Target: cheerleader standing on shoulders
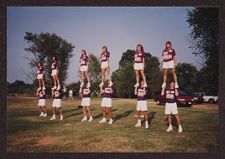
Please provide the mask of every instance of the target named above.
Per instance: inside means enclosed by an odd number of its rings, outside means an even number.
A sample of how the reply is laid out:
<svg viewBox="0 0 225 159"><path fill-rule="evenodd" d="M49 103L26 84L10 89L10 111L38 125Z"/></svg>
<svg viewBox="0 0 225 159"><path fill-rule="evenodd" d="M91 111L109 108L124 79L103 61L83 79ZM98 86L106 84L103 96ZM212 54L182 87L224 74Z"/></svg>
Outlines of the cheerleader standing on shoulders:
<svg viewBox="0 0 225 159"><path fill-rule="evenodd" d="M54 87L51 89L56 90L54 89L60 90L61 89L60 82L58 76L58 61L56 56L53 56L52 59L52 67L51 65L52 72L51 76L52 76L54 84ZM58 88L57 86L58 84Z"/></svg>
<svg viewBox="0 0 225 159"><path fill-rule="evenodd" d="M112 95L113 91L111 86L108 85L108 86L103 89L104 88L100 87L100 91L103 96L101 104L102 109L103 117L101 121L98 122L101 123L105 123L106 121L106 113L108 113L110 118L109 122L110 126L113 122L112 115L112 109L111 111L112 105Z"/></svg>
<svg viewBox="0 0 225 159"><path fill-rule="evenodd" d="M40 117L47 117L46 108L46 95L44 90L38 90L37 93L38 99L39 97L38 106L41 113L39 116Z"/></svg>
<svg viewBox="0 0 225 159"><path fill-rule="evenodd" d="M39 85L39 86L38 90L42 90L41 89L45 90L46 88L45 87L45 83L43 77L44 79L44 68L41 62L39 62L37 66L37 77Z"/></svg>
<svg viewBox="0 0 225 159"><path fill-rule="evenodd" d="M144 49L142 45L140 44L138 44L136 48L136 51L134 57L134 68L136 76L136 83L134 87L138 87L139 85L139 72L141 72L141 75L144 83L144 87L147 87L146 78L144 71L145 64L144 53Z"/></svg>
<svg viewBox="0 0 225 159"><path fill-rule="evenodd" d="M106 46L103 46L102 48L102 52L100 57L101 61L101 84L98 86L101 87L104 85L105 75L106 71L109 77L109 86L112 86L113 85L111 77L110 70L109 60L110 54Z"/></svg>
<svg viewBox="0 0 225 159"><path fill-rule="evenodd" d="M82 120L80 121L87 121L87 119L89 122L93 121L93 118L92 118L90 105L91 101L91 91L89 87L83 87L85 88L80 88L80 91L79 91L81 95L82 98L81 105L83 108L83 112L84 116ZM88 116L89 116L89 120L88 120Z"/></svg>
<svg viewBox="0 0 225 159"><path fill-rule="evenodd" d="M90 83L88 72L88 56L85 50L81 50L80 61L80 69L82 81L80 87L83 87L84 85L84 76L86 76L88 83L87 82L87 87L90 87L91 86Z"/></svg>
<svg viewBox="0 0 225 159"><path fill-rule="evenodd" d="M177 77L175 72L176 62L176 55L175 51L172 47L172 43L169 41L167 41L165 45L166 45L162 55L163 57L163 69L164 73L163 80L162 88L165 88L166 87L166 83L168 72L170 69L171 71L172 72L175 83L175 88L179 88L178 82L177 81Z"/></svg>
<svg viewBox="0 0 225 159"><path fill-rule="evenodd" d="M52 90L53 102L53 106L52 104L53 110L53 115L50 120L56 120L56 111L59 110L60 116L60 120L63 120L63 115L61 106L62 100L62 91L60 90Z"/></svg>

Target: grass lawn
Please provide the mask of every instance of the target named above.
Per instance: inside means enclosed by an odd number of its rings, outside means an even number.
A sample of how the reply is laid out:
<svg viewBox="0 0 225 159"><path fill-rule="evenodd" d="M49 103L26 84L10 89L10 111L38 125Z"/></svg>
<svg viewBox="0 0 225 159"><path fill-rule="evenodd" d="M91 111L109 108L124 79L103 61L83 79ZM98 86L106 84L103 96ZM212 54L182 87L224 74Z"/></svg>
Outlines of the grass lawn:
<svg viewBox="0 0 225 159"><path fill-rule="evenodd" d="M150 129L145 130L144 125L140 128L135 128L136 121L135 117L136 99L113 99L113 117L115 122L111 125L98 123L101 118L101 114L100 105L101 99L92 99L92 109L94 121L90 122L81 122L82 117L82 110L77 107L80 103L80 99L76 99L72 102L67 99L62 101L62 105L65 120L61 121L57 120L53 121L49 120L52 114L51 108L52 102L51 98L47 100L47 109L48 117L43 119L38 117L39 114L37 104L37 98L27 97L8 97L8 134L7 139L8 143L7 148L8 152L216 152L218 148L218 105L214 104L209 104L195 105L191 108L187 107L178 108L181 119L184 132L179 134L176 127L174 125L174 131L170 133L166 133L167 124L164 113L164 106L157 106L152 100L148 100Z"/></svg>

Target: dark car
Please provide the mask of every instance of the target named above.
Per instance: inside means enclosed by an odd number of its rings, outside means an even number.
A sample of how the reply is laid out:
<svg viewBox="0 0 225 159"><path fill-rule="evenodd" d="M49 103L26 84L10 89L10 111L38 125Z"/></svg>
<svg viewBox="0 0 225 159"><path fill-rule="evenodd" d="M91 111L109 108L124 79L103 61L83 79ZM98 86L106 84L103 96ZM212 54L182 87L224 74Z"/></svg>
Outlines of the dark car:
<svg viewBox="0 0 225 159"><path fill-rule="evenodd" d="M198 95L193 92L188 92L188 93L192 98L193 96L194 102L193 104L202 104L204 101L203 96Z"/></svg>
<svg viewBox="0 0 225 159"><path fill-rule="evenodd" d="M179 94L176 98L178 107L179 106L191 106L193 104L194 100L194 98L189 95L185 92L181 90L179 90ZM155 95L154 100L156 103L158 105L166 103L166 98L165 94L164 96L161 96L161 92L157 92Z"/></svg>

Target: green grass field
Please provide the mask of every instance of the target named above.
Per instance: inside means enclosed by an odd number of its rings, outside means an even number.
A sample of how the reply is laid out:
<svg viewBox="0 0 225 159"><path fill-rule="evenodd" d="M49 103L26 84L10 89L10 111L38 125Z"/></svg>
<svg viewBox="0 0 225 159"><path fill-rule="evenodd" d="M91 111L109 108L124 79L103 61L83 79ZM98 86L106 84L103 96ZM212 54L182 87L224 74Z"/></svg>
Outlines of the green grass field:
<svg viewBox="0 0 225 159"><path fill-rule="evenodd" d="M39 114L37 104L37 99L29 97L8 97L8 134L7 138L8 144L7 148L8 152L214 152L218 150L218 105L210 104L195 105L191 108L187 107L178 108L181 119L184 132L179 134L176 127L174 125L174 131L170 133L166 133L167 124L164 113L164 106L158 106L154 104L153 100L148 100L150 128L146 130L144 126L140 128L135 128L136 121L135 117L136 99L113 99L113 117L115 121L113 125L103 124L98 123L101 118L100 103L102 99L92 99L92 105L93 115L95 119L93 122L81 122L82 117L82 110L77 107L80 103L80 99L75 99L72 103L68 99L63 100L62 107L64 111L64 121L49 121L52 114L51 107L52 103L51 99L47 99L47 107L48 117L43 119L38 117Z"/></svg>

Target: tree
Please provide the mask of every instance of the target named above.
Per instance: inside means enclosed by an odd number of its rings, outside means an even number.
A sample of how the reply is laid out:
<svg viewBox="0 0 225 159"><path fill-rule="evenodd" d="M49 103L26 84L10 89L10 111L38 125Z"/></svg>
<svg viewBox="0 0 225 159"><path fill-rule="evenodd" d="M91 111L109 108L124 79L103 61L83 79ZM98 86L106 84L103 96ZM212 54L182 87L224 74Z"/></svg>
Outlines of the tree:
<svg viewBox="0 0 225 159"><path fill-rule="evenodd" d="M189 24L190 29L191 27L191 33L190 35L193 41L192 42L192 47L194 51L193 54L194 54L203 58L205 62L205 67L199 72L203 73L201 74L203 82L207 82L209 84L205 84L205 87L203 91L207 91L211 94L217 94L218 92L218 55L219 51L218 46L218 9L216 8L196 8L192 10L188 10L187 17L187 21Z"/></svg>
<svg viewBox="0 0 225 159"><path fill-rule="evenodd" d="M132 50L128 49L127 51L123 53L121 59L119 63L119 69L114 72L113 72L112 76L115 86L117 90L117 96L120 97L134 97L134 85L136 81L135 80L135 75L133 67L133 62L134 58L135 50ZM145 73L147 81L148 87L148 96L149 98L153 96L153 94L161 88L162 78L162 74L159 67L160 64L158 58L153 56L149 53L145 53Z"/></svg>
<svg viewBox="0 0 225 159"><path fill-rule="evenodd" d="M38 62L41 61L43 64L45 71L45 73L46 85L50 87L51 83L51 66L52 56L55 55L57 56L59 63L59 78L61 83L64 84L64 82L67 77L68 72L67 72L69 64L69 60L72 56L72 52L74 48L74 46L70 43L53 33L54 34L46 33L41 33L39 34L27 32L24 38L27 43L28 47L24 49L29 53L29 56L27 56L27 59L31 67L31 73L29 73L29 78L34 81L35 81L36 77L36 67Z"/></svg>
<svg viewBox="0 0 225 159"><path fill-rule="evenodd" d="M96 56L92 54L90 54L89 57L89 65L88 69L90 81L91 81L91 87L93 91L98 91L99 87L100 86L98 86L100 82L101 72L101 66L100 62Z"/></svg>
<svg viewBox="0 0 225 159"><path fill-rule="evenodd" d="M176 67L176 72L179 83L180 89L181 89L188 92L192 91L197 92L195 91L199 91L199 84L197 79L198 75L198 71L197 71L196 67L191 64L185 63L178 63Z"/></svg>

